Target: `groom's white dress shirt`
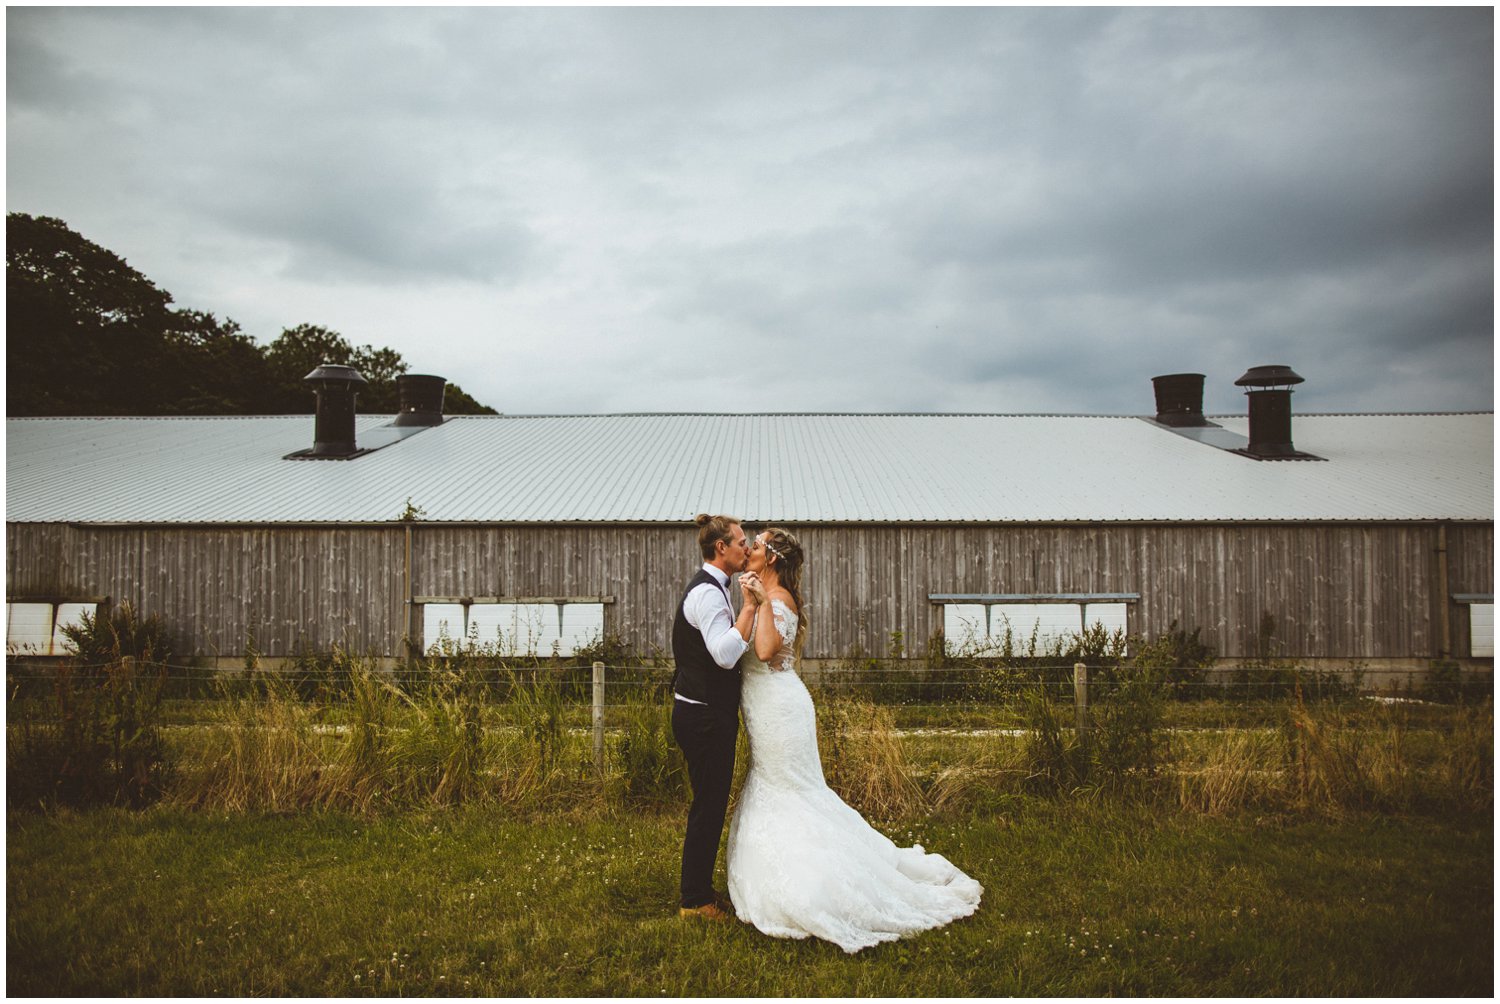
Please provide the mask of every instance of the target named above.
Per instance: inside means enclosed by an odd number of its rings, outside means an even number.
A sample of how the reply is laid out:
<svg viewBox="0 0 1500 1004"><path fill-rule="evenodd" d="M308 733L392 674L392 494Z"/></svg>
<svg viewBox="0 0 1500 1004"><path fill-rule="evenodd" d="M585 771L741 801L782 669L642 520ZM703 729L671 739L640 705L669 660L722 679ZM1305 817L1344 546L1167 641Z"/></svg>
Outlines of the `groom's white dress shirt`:
<svg viewBox="0 0 1500 1004"><path fill-rule="evenodd" d="M684 599L684 616L689 625L699 630L703 637L708 651L716 664L724 669L732 669L750 645L734 628L734 618L728 589L729 579L727 574L712 564L704 563L703 569L711 575L718 586L702 583L692 589ZM673 692L677 700L693 704L703 704Z"/></svg>

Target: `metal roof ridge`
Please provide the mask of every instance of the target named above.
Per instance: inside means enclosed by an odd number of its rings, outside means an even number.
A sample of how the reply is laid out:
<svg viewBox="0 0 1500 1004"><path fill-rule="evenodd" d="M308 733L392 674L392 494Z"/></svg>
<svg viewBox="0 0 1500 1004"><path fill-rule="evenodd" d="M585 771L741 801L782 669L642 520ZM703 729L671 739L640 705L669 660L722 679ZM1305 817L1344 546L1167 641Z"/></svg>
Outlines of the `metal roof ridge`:
<svg viewBox="0 0 1500 1004"><path fill-rule="evenodd" d="M1061 412L899 411L844 411L729 412L685 411L588 413L584 412L473 414L444 414L445 421L460 419L471 420L557 418L690 417L944 417L1049 418L1152 419L1154 414ZM160 421L239 421L255 419L290 419L315 417L313 411L278 414L222 415L97 415L7 416L6 420L19 422L46 421L151 420ZM1366 412L1344 411L1317 412L1299 411L1296 417L1401 417L1494 415L1494 410L1475 410L1449 411L1382 411ZM396 418L398 413L361 412L356 415L360 419ZM1216 413L1205 413L1205 418L1247 418L1246 412Z"/></svg>
<svg viewBox="0 0 1500 1004"><path fill-rule="evenodd" d="M1152 416L1125 414L1098 414L1071 412L1034 412L1030 413L873 411L868 412L846 411L818 412L810 411L763 412L681 412L537 413L510 413L495 415L444 415L445 419L532 419L539 418L704 417L746 418L753 417L1019 417L1129 419Z"/></svg>
<svg viewBox="0 0 1500 1004"><path fill-rule="evenodd" d="M1053 418L1152 419L1156 414L1060 412L1001 412L843 411L725 412L690 411L664 411L660 412L619 412L509 413L494 415L445 415L445 419L489 420L494 419L573 418L664 417L995 417L999 418L1024 417ZM1343 411L1321 412L1297 412L1297 417L1387 417L1493 415L1494 411L1476 410L1452 411L1379 411L1365 412ZM1219 413L1205 413L1205 418L1247 418L1247 412Z"/></svg>
<svg viewBox="0 0 1500 1004"><path fill-rule="evenodd" d="M7 421L88 421L113 420L193 421L238 421L257 419L296 419L315 418L315 412L304 413L235 415L75 415L53 416L7 416ZM395 413L388 415L372 413L360 413L356 417L361 419L395 417Z"/></svg>
<svg viewBox="0 0 1500 1004"><path fill-rule="evenodd" d="M1493 409L1489 411L1479 410L1469 410L1465 411L1388 411L1366 412L1297 412L1295 417L1441 417L1475 415L1494 415Z"/></svg>

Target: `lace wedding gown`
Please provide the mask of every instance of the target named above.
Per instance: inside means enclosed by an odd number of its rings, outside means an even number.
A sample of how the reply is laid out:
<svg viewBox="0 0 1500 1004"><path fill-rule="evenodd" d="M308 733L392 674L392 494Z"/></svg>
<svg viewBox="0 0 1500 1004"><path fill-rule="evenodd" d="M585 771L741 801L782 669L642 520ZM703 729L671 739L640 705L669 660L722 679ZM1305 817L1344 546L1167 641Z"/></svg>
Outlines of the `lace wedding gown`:
<svg viewBox="0 0 1500 1004"><path fill-rule="evenodd" d="M975 911L983 888L940 855L925 853L920 845L902 849L873 828L826 785L818 752L814 705L796 671L793 649L797 617L783 602L771 601L783 646L769 665L755 657L753 646L743 659L741 708L749 739L750 765L730 824L727 857L729 895L738 916L769 936L790 938L821 937L852 953L872 945L943 925Z"/></svg>

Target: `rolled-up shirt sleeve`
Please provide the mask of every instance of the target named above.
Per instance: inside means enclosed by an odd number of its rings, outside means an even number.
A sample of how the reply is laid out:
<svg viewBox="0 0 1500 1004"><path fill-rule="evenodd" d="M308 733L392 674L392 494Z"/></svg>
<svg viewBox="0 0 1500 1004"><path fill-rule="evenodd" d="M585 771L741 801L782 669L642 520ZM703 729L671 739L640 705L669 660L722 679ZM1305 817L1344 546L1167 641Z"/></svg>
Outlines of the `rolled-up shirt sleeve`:
<svg viewBox="0 0 1500 1004"><path fill-rule="evenodd" d="M710 656L719 667L731 670L750 644L734 628L734 620L725 592L714 585L703 583L691 590L684 603L684 614L688 623L700 631Z"/></svg>

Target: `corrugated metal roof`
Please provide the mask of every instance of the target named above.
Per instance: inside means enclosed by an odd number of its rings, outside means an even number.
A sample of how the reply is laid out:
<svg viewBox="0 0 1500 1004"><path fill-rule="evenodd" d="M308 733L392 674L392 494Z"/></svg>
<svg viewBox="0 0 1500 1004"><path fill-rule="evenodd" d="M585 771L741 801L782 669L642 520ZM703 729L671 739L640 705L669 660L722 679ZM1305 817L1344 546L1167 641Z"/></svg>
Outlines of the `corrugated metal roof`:
<svg viewBox="0 0 1500 1004"><path fill-rule="evenodd" d="M1493 414L1408 415L1297 415L1293 429L1296 447L1328 462L1258 462L1181 436L1139 418L1086 416L854 414L667 414L452 417L444 424L352 461L286 461L284 455L312 445L312 416L8 419L6 520L13 522L181 523L382 522L396 519L409 496L430 521L519 522L679 522L701 511L733 513L748 521L851 522L1493 520ZM1245 417L1215 419L1232 433L1248 434ZM362 415L356 427L366 433L390 418Z"/></svg>

